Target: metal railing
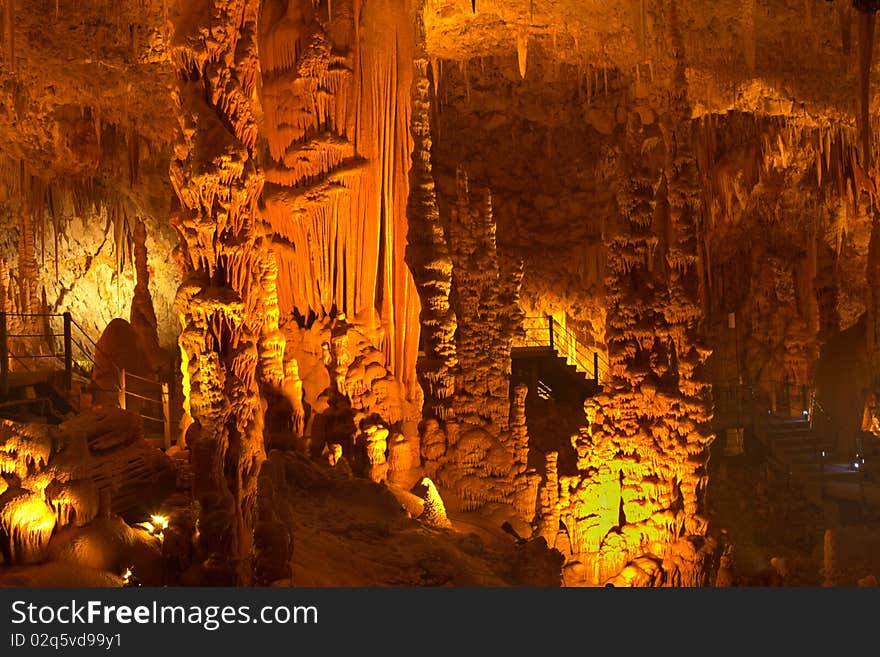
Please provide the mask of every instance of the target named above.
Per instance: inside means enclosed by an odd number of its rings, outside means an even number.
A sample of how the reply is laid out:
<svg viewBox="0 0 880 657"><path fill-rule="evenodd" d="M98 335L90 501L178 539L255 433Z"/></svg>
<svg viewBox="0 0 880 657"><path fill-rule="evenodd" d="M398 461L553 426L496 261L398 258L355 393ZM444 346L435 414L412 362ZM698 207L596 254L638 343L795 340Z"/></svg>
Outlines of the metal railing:
<svg viewBox="0 0 880 657"><path fill-rule="evenodd" d="M756 403L769 413L779 413L786 412L791 413L791 409L800 409L801 414L811 417L814 409L814 394L811 386L791 382L787 379L781 380L765 380L758 384L742 383L737 381L713 383L713 396L716 406L737 404L744 405ZM796 417L797 413L791 416Z"/></svg>
<svg viewBox="0 0 880 657"><path fill-rule="evenodd" d="M126 371L124 368L117 368L118 383L116 391L119 407L125 410L128 406L128 399L132 398L153 404L158 404L161 408L161 418L148 415L139 409L138 413L143 420L149 421L163 425L163 441L166 449L171 446L171 425L170 402L170 392L168 383L142 377ZM132 380L159 387L159 397L157 398L137 393L129 389L128 380Z"/></svg>
<svg viewBox="0 0 880 657"><path fill-rule="evenodd" d="M526 317L523 321L523 333L513 340L513 348L530 347L550 348L588 378L592 378L598 383L600 379L600 373L609 369L608 360L598 352L587 347L580 342L571 330L563 326L550 315L539 317Z"/></svg>
<svg viewBox="0 0 880 657"><path fill-rule="evenodd" d="M858 475L860 488L864 486L864 452L858 436L856 440L856 452L854 457L837 455L843 462L831 463L831 458L839 439L839 426L819 401L813 384L796 384L788 379L763 381L759 385L734 382L713 384L713 395L716 406L716 414L728 415L735 404L739 421L750 423L771 460L777 452L773 437L780 431L785 435L786 417L792 422L799 418L809 429L809 436L803 442L811 444L817 469L819 490L823 496L826 492L826 473L829 466L845 465L851 468L848 473Z"/></svg>
<svg viewBox="0 0 880 657"><path fill-rule="evenodd" d="M112 357L102 350L70 313L0 313L0 396L8 398L10 386L10 364L15 361L23 370L33 373L55 369L32 366L27 363L49 360L61 364L64 390L70 400L72 395L74 374L88 382L92 390L116 395L119 407L124 410L129 407L128 398L134 398L161 409L161 418L136 409L137 414L144 420L161 425L163 430L163 441L166 448L171 447L170 383L147 378L128 372L113 361ZM104 388L92 379L98 353L102 361L112 366L116 380L112 389ZM42 332L11 332L9 319L13 317L40 321L44 326ZM129 384L130 379L156 389L155 397L144 392L142 384L138 392L131 390ZM30 340L32 344L13 350L12 345L23 340ZM46 347L46 353L41 353L37 347Z"/></svg>

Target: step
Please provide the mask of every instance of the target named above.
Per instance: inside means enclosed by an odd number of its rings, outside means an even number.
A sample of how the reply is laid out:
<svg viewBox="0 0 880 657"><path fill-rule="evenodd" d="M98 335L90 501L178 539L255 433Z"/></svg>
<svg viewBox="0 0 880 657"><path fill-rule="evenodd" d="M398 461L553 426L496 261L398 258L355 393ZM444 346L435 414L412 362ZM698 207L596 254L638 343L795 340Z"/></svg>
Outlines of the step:
<svg viewBox="0 0 880 657"><path fill-rule="evenodd" d="M776 444L816 444L817 440L816 436L812 434L796 435L774 435L770 434L769 439Z"/></svg>
<svg viewBox="0 0 880 657"><path fill-rule="evenodd" d="M812 427L808 424L799 424L793 425L774 425L772 424L767 427L768 433L783 434L789 434L812 433Z"/></svg>
<svg viewBox="0 0 880 657"><path fill-rule="evenodd" d="M570 363L564 358L560 356L557 356L556 361L565 369L573 373L583 376L587 378L593 378L585 372L580 369L576 366Z"/></svg>
<svg viewBox="0 0 880 657"><path fill-rule="evenodd" d="M772 429L765 432L767 435L782 438L805 438L812 437L815 433L810 429L786 430L785 431L773 430Z"/></svg>
<svg viewBox="0 0 880 657"><path fill-rule="evenodd" d="M772 447L774 452L795 455L808 455L812 458L818 458L818 453L815 445L787 444L773 444Z"/></svg>
<svg viewBox="0 0 880 657"><path fill-rule="evenodd" d="M773 442L772 444L774 451L798 453L808 453L818 456L818 451L816 443L804 443L800 442L796 443L787 443Z"/></svg>
<svg viewBox="0 0 880 657"><path fill-rule="evenodd" d="M797 472L803 474L814 474L818 477L821 473L818 464L814 463L810 464L806 463L794 464L789 464L789 469L793 472Z"/></svg>
<svg viewBox="0 0 880 657"><path fill-rule="evenodd" d="M819 467L819 463L816 459L800 458L785 458L779 455L777 455L778 460L790 467L796 467L801 468L805 467L814 468L818 471Z"/></svg>

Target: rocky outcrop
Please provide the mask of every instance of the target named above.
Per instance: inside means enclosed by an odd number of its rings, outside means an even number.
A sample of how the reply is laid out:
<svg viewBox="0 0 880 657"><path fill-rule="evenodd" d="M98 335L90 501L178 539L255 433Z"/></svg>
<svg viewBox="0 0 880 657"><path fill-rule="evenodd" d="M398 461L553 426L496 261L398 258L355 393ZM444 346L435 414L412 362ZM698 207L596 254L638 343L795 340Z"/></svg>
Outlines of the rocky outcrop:
<svg viewBox="0 0 880 657"><path fill-rule="evenodd" d="M174 488L175 474L170 461L161 451L144 441L138 417L124 410L92 411L57 426L38 424L25 424L4 420L0 424L0 547L6 565L39 562L47 557L50 538L66 527L81 527L89 524L99 513L120 515L131 522L139 522L155 511Z"/></svg>

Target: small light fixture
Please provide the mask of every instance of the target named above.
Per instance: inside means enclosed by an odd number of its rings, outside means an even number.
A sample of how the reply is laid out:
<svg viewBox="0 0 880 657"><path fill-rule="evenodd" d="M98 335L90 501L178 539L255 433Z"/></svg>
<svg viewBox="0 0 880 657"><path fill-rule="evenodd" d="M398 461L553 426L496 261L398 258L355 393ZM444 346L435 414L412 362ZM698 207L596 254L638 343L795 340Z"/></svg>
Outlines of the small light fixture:
<svg viewBox="0 0 880 657"><path fill-rule="evenodd" d="M123 581L122 588L140 587L141 583L134 574L132 566L128 566L125 570L121 576Z"/></svg>
<svg viewBox="0 0 880 657"><path fill-rule="evenodd" d="M167 516L153 514L151 517L152 524L156 526L160 531L164 531L169 526L169 520Z"/></svg>
<svg viewBox="0 0 880 657"><path fill-rule="evenodd" d="M169 525L169 520L167 516L155 514L150 516L150 521L146 521L138 524L138 526L144 529L152 536L157 537L161 542L164 538L164 532Z"/></svg>

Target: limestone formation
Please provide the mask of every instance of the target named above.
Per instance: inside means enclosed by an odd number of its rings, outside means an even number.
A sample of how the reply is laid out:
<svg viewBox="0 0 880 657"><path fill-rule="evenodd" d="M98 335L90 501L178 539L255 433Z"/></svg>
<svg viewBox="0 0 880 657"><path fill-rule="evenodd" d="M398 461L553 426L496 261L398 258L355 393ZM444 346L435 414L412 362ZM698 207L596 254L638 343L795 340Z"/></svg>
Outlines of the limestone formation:
<svg viewBox="0 0 880 657"><path fill-rule="evenodd" d="M435 485L431 479L426 477L422 479L421 484L425 488L424 501L424 509L419 519L432 526L442 528L447 528L451 527L451 523L447 517L444 503Z"/></svg>
<svg viewBox="0 0 880 657"><path fill-rule="evenodd" d="M43 424L23 424L5 420L0 425L0 473L4 477L0 500L0 534L2 538L2 553L7 564L38 562L45 558L51 536L66 527L79 527L87 525L100 514L102 496L112 502L106 511L119 514L133 521L146 515L151 503L157 504L174 485L171 464L161 452L143 442L136 416L120 411L87 414L56 427Z"/></svg>
<svg viewBox="0 0 880 657"><path fill-rule="evenodd" d="M874 543L880 385L880 210L876 129L880 100L872 91L878 2L865 0L677 1L252 0L63 2L30 8L5 0L0 33L0 368L0 578L53 578L80 558L84 582L216 585L531 583L613 587L766 584L875 584L880 573L858 547ZM126 580L114 560L135 555L138 562ZM854 510L864 529L836 528ZM154 533L143 522L153 514L169 520Z"/></svg>

